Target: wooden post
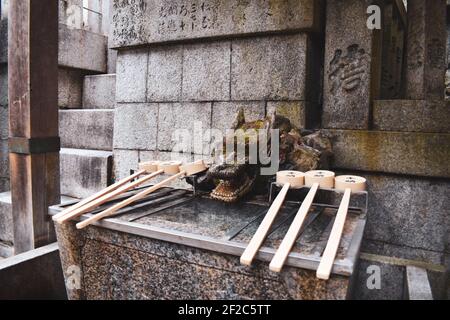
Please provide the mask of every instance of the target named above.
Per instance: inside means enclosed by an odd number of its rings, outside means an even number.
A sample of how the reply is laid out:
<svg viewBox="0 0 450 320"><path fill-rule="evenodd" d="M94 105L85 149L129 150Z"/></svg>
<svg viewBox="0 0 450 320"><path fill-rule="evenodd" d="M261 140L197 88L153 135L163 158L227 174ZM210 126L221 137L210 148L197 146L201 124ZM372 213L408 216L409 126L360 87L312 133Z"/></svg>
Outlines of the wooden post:
<svg viewBox="0 0 450 320"><path fill-rule="evenodd" d="M57 102L58 74L58 1L50 0L9 1L9 46L8 50L9 68L8 82L9 86L10 137L9 141L12 203L14 231L14 243L15 255L47 244L56 240L53 225L47 213L48 206L59 203L60 199L59 158L60 144L58 134L58 106Z"/></svg>

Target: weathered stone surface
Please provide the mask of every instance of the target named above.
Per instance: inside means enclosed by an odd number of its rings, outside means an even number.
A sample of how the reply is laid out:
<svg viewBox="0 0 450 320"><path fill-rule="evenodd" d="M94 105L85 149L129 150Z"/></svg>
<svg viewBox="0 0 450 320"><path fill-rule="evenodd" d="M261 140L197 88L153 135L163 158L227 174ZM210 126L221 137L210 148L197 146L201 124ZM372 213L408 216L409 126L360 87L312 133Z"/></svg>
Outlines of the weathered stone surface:
<svg viewBox="0 0 450 320"><path fill-rule="evenodd" d="M0 192L4 192L10 190L10 181L8 176L8 178L4 177L0 177Z"/></svg>
<svg viewBox="0 0 450 320"><path fill-rule="evenodd" d="M369 129L369 124L371 97L377 96L377 90L379 86L379 58L374 47L381 44L375 32L367 28L367 0L351 0L349 1L331 1L327 2L326 27L324 90L323 95L324 99L322 125L326 128L355 129Z"/></svg>
<svg viewBox="0 0 450 320"><path fill-rule="evenodd" d="M266 264L255 261L253 268L247 268L240 265L237 257L215 253L185 246L91 227L81 232L70 226L57 226L58 240L61 246L63 269L70 265L84 265L81 290L70 290L71 298L104 299L139 299L143 298L166 299L330 299L345 299L349 289L350 278L333 275L329 281L321 281L315 278L315 272L289 267L284 268L281 275L275 275L269 271ZM106 282L112 279L117 282L116 290L107 290ZM142 266L133 271L129 271L130 266ZM125 274L134 276L123 282ZM147 281L148 274L152 276L153 281ZM183 286L179 285L182 280Z"/></svg>
<svg viewBox="0 0 450 320"><path fill-rule="evenodd" d="M412 266L406 266L406 276L407 298L410 300L433 300L433 296L431 290L430 284L428 279L427 270L419 268Z"/></svg>
<svg viewBox="0 0 450 320"><path fill-rule="evenodd" d="M12 213L11 192L5 192L0 194L0 242L6 243L13 243L14 239L13 234L13 224Z"/></svg>
<svg viewBox="0 0 450 320"><path fill-rule="evenodd" d="M6 64L0 64L0 106L7 106L8 104L8 68Z"/></svg>
<svg viewBox="0 0 450 320"><path fill-rule="evenodd" d="M366 239L373 240L395 245L439 252L443 252L447 241L450 200L447 195L450 183L445 181L388 175L367 174L361 174L367 178L367 189L369 193L369 201L368 216L365 233ZM419 256L411 255L404 258L430 261L429 255ZM388 255L394 252L387 251L382 253ZM433 263L441 263L435 259Z"/></svg>
<svg viewBox="0 0 450 320"><path fill-rule="evenodd" d="M357 269L358 275L356 280L353 294L353 298L359 300L403 300L404 274L404 267L373 261L360 260L360 263ZM373 280L368 278L373 274L375 269L380 270L380 287L379 289L371 287L372 289L368 288L368 283L373 286Z"/></svg>
<svg viewBox="0 0 450 320"><path fill-rule="evenodd" d="M185 46L183 62L183 100L192 101L223 100L229 100L230 96L230 61L231 47L230 42L214 42L206 44L197 44Z"/></svg>
<svg viewBox="0 0 450 320"><path fill-rule="evenodd" d="M111 181L112 175L112 152L74 149L67 149L63 148L60 153L61 189L61 193L65 195L77 198L85 198L102 189L106 188Z"/></svg>
<svg viewBox="0 0 450 320"><path fill-rule="evenodd" d="M444 85L444 80L446 67L446 43L447 39L446 24L446 0L429 1L423 0L418 0L409 2L407 12L409 21L414 21L414 23L409 23L407 45L406 93L406 99L433 99L438 100L443 99L445 90Z"/></svg>
<svg viewBox="0 0 450 320"><path fill-rule="evenodd" d="M380 99L394 99L402 97L402 76L404 73L403 67L404 63L404 50L406 27L406 12L402 1L394 1L390 2L385 2L383 9L383 19L382 34L383 44L381 68L381 78Z"/></svg>
<svg viewBox="0 0 450 320"><path fill-rule="evenodd" d="M83 86L83 79L86 73L78 69L58 68L58 106L61 108L80 108L82 104Z"/></svg>
<svg viewBox="0 0 450 320"><path fill-rule="evenodd" d="M183 59L183 46L171 46L169 47L163 47L151 48L149 52L148 67L147 101L151 102L172 101L179 101L181 98Z"/></svg>
<svg viewBox="0 0 450 320"><path fill-rule="evenodd" d="M308 45L308 36L305 34L298 34L294 35L276 36L269 37L234 40L232 44L231 98L233 100L304 100L306 95L305 91L307 55Z"/></svg>
<svg viewBox="0 0 450 320"><path fill-rule="evenodd" d="M220 130L223 134L227 129L231 129L231 126L235 119L240 109L243 109L246 121L253 121L259 119L263 119L265 116L265 104L262 100L261 102L214 102L212 112L212 128Z"/></svg>
<svg viewBox="0 0 450 320"><path fill-rule="evenodd" d="M9 135L9 109L6 107L4 107L0 106L0 139L8 139Z"/></svg>
<svg viewBox="0 0 450 320"><path fill-rule="evenodd" d="M59 129L62 147L69 148L100 150L112 150L113 142L113 134L114 110L104 110L99 109L95 110L60 110L59 115L59 121L60 125Z"/></svg>
<svg viewBox="0 0 450 320"><path fill-rule="evenodd" d="M320 29L321 19L320 11L323 7L323 1L307 0L274 2L266 0L252 0L244 2L236 0L228 1L213 0L209 1L185 0L179 0L168 2L160 0L138 0L131 4L127 1L115 0L113 6L113 46L121 47L178 40L183 40L236 35L252 34L266 32L275 32L293 30L316 31Z"/></svg>
<svg viewBox="0 0 450 320"><path fill-rule="evenodd" d="M116 102L146 102L147 65L148 63L148 50L133 50L131 51L127 51L119 52L117 60L116 92Z"/></svg>
<svg viewBox="0 0 450 320"><path fill-rule="evenodd" d="M115 128L114 139L114 148L123 149L156 150L157 145L158 123L158 104L119 104L115 111L115 117L114 124Z"/></svg>
<svg viewBox="0 0 450 320"><path fill-rule="evenodd" d="M115 109L116 78L116 74L106 74L104 75L98 75L88 76L84 77L83 90L83 108L88 109Z"/></svg>
<svg viewBox="0 0 450 320"><path fill-rule="evenodd" d="M103 73L106 73L107 67L106 55L107 41L107 37L102 35L83 30L70 28L63 24L59 24L59 65L61 66Z"/></svg>
<svg viewBox="0 0 450 320"><path fill-rule="evenodd" d="M114 149L114 177L116 181L124 178L130 176L130 170L137 170L139 161L139 151L135 150L124 150Z"/></svg>
<svg viewBox="0 0 450 320"><path fill-rule="evenodd" d="M450 134L426 133L400 132L372 131L334 130L323 130L331 137L333 145L334 161L333 167L343 169L381 172L433 177L450 177L450 168L448 164L448 160L450 156Z"/></svg>
<svg viewBox="0 0 450 320"><path fill-rule="evenodd" d="M8 140L4 139L1 139L0 142L0 177L9 178L9 161Z"/></svg>
<svg viewBox="0 0 450 320"><path fill-rule="evenodd" d="M63 1L59 1L59 23L66 25L71 28L83 29L83 0L65 0Z"/></svg>
<svg viewBox="0 0 450 320"><path fill-rule="evenodd" d="M202 131L211 128L211 121L212 103L173 103L171 104L159 104L158 131L158 150L163 151L170 151L203 154L209 152L209 143Z"/></svg>
<svg viewBox="0 0 450 320"><path fill-rule="evenodd" d="M8 59L8 21L7 19L3 19L1 20L0 21L0 64L7 63Z"/></svg>
<svg viewBox="0 0 450 320"><path fill-rule="evenodd" d="M450 104L442 100L438 101L426 100L376 100L374 103L373 116L374 128L378 130L395 131L424 132L450 132Z"/></svg>
<svg viewBox="0 0 450 320"><path fill-rule="evenodd" d="M294 101L296 102L288 101L283 101L277 102L269 101L267 104L267 114L269 115L276 111L277 114L288 118L291 122L294 125L298 128L305 128L305 120L306 116L305 115L307 102L303 101Z"/></svg>

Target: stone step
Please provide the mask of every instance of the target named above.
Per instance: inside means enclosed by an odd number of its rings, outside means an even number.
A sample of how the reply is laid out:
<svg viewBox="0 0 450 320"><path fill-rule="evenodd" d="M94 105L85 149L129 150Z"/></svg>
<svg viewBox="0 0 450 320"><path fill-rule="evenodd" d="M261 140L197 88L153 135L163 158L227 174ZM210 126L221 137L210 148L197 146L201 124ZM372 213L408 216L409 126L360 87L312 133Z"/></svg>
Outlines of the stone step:
<svg viewBox="0 0 450 320"><path fill-rule="evenodd" d="M96 150L104 150L111 151L113 144L113 134L114 110L97 109L95 110L84 110L60 110L59 115L60 116L59 121L60 126L59 130L61 139L61 144L63 148L87 149Z"/></svg>
<svg viewBox="0 0 450 320"><path fill-rule="evenodd" d="M83 109L114 109L115 105L116 79L116 74L106 74L102 75L93 75L84 77L83 94Z"/></svg>
<svg viewBox="0 0 450 320"><path fill-rule="evenodd" d="M14 252L13 247L13 228L12 207L11 194L9 191L7 192L0 193L0 257L4 257L4 258L12 256ZM73 199L75 198L66 196L61 196L61 203L64 203L75 200Z"/></svg>
<svg viewBox="0 0 450 320"><path fill-rule="evenodd" d="M112 165L113 153L106 151L72 149L62 148L60 154L61 189L62 194L78 198L85 198L106 187L110 184L112 172Z"/></svg>

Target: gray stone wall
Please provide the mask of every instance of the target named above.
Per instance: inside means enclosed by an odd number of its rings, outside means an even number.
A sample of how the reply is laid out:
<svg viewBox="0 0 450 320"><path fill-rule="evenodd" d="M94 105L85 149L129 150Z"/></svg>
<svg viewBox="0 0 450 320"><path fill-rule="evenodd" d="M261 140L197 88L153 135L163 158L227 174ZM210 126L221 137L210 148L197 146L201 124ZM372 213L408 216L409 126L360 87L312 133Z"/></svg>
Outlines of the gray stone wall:
<svg viewBox="0 0 450 320"><path fill-rule="evenodd" d="M192 159L210 154L210 140L206 136L196 135L199 126L203 130L211 128L222 130L229 128L239 108L244 108L246 117L251 120L257 119L276 109L279 113L287 115L301 128L317 126L318 86L310 87L310 82L320 75L320 59L315 59L320 52L318 35L309 31L321 31L323 2L306 0L273 4L269 1L249 1L245 3L237 1L206 1L184 0L170 2L141 0L132 5L116 0L113 4L113 43L119 50L117 64L116 102L114 145L116 178L124 177L142 161L152 158L169 158ZM173 136L175 129L186 130L195 138L177 149ZM148 46L137 50L131 47L138 44Z"/></svg>

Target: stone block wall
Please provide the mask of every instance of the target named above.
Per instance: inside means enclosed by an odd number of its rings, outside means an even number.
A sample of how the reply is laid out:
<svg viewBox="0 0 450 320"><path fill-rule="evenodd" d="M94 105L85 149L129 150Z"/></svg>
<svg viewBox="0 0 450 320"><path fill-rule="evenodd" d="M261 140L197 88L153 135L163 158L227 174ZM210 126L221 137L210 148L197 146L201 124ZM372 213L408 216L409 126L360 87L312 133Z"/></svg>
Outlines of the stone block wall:
<svg viewBox="0 0 450 320"><path fill-rule="evenodd" d="M323 1L304 0L296 2L246 1L211 1L181 0L173 2L140 0L132 4L117 0L113 4L113 45L118 48L114 145L116 178L124 177L142 161L152 158L172 158L191 159L210 154L210 140L198 131L215 128L223 131L229 128L238 110L242 107L249 120L257 119L276 109L279 113L287 115L301 128L319 126L318 102L321 64L320 57L321 52L319 40L322 36L323 12ZM176 130L190 132L191 140L178 147L173 139Z"/></svg>

